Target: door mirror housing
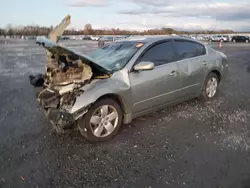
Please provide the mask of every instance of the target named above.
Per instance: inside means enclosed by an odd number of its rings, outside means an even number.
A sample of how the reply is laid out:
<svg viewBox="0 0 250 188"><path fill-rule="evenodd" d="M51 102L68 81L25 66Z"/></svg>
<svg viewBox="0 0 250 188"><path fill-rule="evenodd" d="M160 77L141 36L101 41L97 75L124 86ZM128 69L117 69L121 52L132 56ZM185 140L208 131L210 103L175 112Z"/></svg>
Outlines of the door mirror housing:
<svg viewBox="0 0 250 188"><path fill-rule="evenodd" d="M137 71L141 71L150 70L154 69L154 63L152 62L148 62L144 61L142 62L141 62L134 66L134 70Z"/></svg>

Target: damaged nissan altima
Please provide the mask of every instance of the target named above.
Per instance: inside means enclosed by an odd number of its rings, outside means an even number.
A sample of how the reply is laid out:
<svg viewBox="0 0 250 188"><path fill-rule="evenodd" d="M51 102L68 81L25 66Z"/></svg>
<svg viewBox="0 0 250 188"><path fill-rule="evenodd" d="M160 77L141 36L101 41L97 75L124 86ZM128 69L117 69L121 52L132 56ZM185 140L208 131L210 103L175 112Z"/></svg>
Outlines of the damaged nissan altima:
<svg viewBox="0 0 250 188"><path fill-rule="evenodd" d="M120 41L114 42L96 50L88 55L80 54L58 44L56 40L52 40L46 37L37 37L37 43L46 49L48 60L45 67L45 73L33 76L30 76L30 82L36 89L38 103L57 132L62 133L66 130L77 128L85 138L92 142L100 142L105 141L116 135L121 125L130 123L133 119L153 111L194 98L199 97L204 100L209 100L214 98L217 94L218 88L228 69L227 58L225 54L216 51L200 42L189 39L176 36L169 37L131 38Z"/></svg>

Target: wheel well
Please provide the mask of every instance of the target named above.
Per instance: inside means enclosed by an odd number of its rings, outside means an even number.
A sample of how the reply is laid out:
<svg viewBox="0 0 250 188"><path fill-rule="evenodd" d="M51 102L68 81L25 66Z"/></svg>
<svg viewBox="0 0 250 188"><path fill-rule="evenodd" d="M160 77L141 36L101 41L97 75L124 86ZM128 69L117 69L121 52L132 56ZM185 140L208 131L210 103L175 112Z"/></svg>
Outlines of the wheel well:
<svg viewBox="0 0 250 188"><path fill-rule="evenodd" d="M215 73L218 77L220 82L221 80L221 75L219 71L215 70L214 70L210 72L213 73Z"/></svg>
<svg viewBox="0 0 250 188"><path fill-rule="evenodd" d="M122 99L119 95L115 94L106 94L102 96L97 99L98 100L100 100L106 98L112 99L117 102L120 106L124 114L126 112L125 109L124 103Z"/></svg>

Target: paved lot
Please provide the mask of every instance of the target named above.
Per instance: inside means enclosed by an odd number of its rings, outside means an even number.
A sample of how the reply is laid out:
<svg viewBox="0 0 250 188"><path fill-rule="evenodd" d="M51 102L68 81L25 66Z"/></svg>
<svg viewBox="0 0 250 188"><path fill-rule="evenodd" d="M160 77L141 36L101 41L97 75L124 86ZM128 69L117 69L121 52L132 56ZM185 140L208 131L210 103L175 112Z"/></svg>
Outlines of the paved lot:
<svg viewBox="0 0 250 188"><path fill-rule="evenodd" d="M81 188L108 187L149 188L159 187L222 188L250 188L250 89L249 85L250 75L245 69L250 63L249 55L250 51L250 45L240 44L225 44L220 50L226 53L229 57L230 73L228 78L221 86L219 96L213 101L206 104L202 104L194 100L137 119L128 126L124 126L118 135L111 141L98 145L92 145L88 143L76 132L59 136L52 133L49 125L42 113L38 111L33 89L29 84L28 74L42 71L45 58L43 49L33 44L18 44L0 45L0 178L0 188L26 187L44 188L55 187L66 188L77 187ZM87 53L94 49L96 45L90 42L73 42L65 44L80 52Z"/></svg>

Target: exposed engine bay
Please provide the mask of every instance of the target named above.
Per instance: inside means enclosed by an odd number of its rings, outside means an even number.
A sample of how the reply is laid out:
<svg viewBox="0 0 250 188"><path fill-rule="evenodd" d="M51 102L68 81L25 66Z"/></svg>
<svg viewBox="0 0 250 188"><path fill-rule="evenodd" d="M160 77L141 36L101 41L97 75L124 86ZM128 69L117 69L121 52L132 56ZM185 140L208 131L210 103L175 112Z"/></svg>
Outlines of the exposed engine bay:
<svg viewBox="0 0 250 188"><path fill-rule="evenodd" d="M61 54L56 53L52 53L48 58L45 68L45 74L40 74L33 76L31 75L29 76L31 84L38 89L37 95L37 99L40 106L46 111L46 115L48 115L50 120L56 127L61 126L63 127L71 123L67 121L72 121L72 124L75 119L68 120L66 121L62 121L61 116L58 112L69 112L74 104L76 97L80 95L84 92L81 88L85 85L96 79L102 79L109 78L112 74L105 74L100 71L95 70L88 64L84 62L80 56L67 53ZM53 111L53 115L51 114Z"/></svg>
<svg viewBox="0 0 250 188"><path fill-rule="evenodd" d="M77 96L81 95L84 92L81 88L85 85L96 79L103 79L111 77L111 73L100 66L95 64L86 56L77 54L68 49L57 44L57 41L52 41L58 38L50 35L51 39L44 37L37 38L37 44L42 45L46 49L47 53L47 62L45 66L45 74L31 75L29 76L30 82L36 89L36 96L39 104L42 108L50 121L54 126L58 132L62 132L65 127L70 126L76 119L69 113L68 113L74 104ZM67 27L62 27L62 25L58 25L56 29L64 29ZM67 24L67 20L63 20L61 24ZM58 32L61 34L63 32ZM55 31L52 32L56 33Z"/></svg>
<svg viewBox="0 0 250 188"><path fill-rule="evenodd" d="M87 83L92 78L93 74L91 67L89 65L85 64L80 60L71 59L67 56L60 56L52 55L52 56L46 65L45 70L45 75L30 76L30 79L34 86L39 87L43 86L43 90L38 94L38 100L41 105L45 108L54 107L52 108L58 107L58 105L63 104L67 101L73 96L72 92L76 92L80 95L80 88Z"/></svg>

